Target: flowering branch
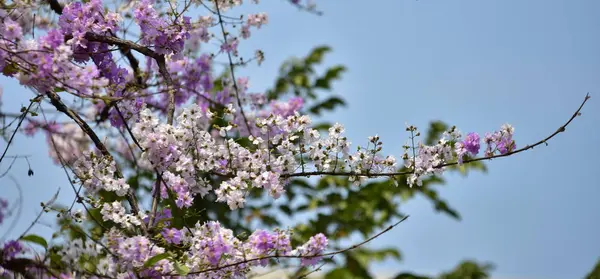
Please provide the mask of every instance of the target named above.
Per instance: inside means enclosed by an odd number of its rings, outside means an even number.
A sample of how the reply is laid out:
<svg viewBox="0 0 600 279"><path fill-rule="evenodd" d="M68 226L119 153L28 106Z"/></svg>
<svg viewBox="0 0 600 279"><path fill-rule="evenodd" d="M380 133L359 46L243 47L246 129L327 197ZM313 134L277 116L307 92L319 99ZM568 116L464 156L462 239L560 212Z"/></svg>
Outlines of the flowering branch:
<svg viewBox="0 0 600 279"><path fill-rule="evenodd" d="M95 145L98 150L105 156L112 157L104 144L100 140L96 134L86 122L81 119L78 114L73 111L66 106L61 100L58 94L52 91L45 92L50 99L51 103L58 111L62 112L74 121L89 137ZM137 199L135 195L132 191L128 191L127 198L131 207L132 212L136 215L138 215L140 210L138 204ZM116 173L118 177L124 177L118 169L117 169ZM144 226L141 227L145 230Z"/></svg>
<svg viewBox="0 0 600 279"><path fill-rule="evenodd" d="M525 147L504 153L485 157L474 158L465 160L461 163L455 161L432 166L432 168L438 169L450 166L480 161L490 160L495 158L506 157L531 149L542 144L548 145L548 141L560 133L565 131L567 126L577 117L581 115L581 110L587 101L591 98L588 93L580 105L570 118L553 133L535 143L527 145ZM367 172L363 173L359 172L346 172L324 171L302 172L295 173L281 174L281 178L304 177L327 175L332 176L359 176L372 178L373 177L382 177L399 176L413 174L415 170L407 170L409 171L377 173L371 173Z"/></svg>
<svg viewBox="0 0 600 279"><path fill-rule="evenodd" d="M366 147L360 146L353 152L343 126L338 123L325 129L313 124L310 116L302 114L305 100L298 91L290 100L275 100L290 87L327 88L342 68L328 72L312 86L309 77L289 73L277 82L277 94L248 93L248 78L236 76L234 60L239 42L250 37L252 28L258 29L269 21L265 12L236 18L222 15L243 1L217 0L199 2L211 13L193 20L184 15L194 3L185 0L183 9L168 1L168 10L153 0L128 2L114 10L107 9L101 0L74 2L61 6L58 1L48 0L50 11L59 15L58 21L48 20L43 37L35 38L31 24L34 5L16 3L9 11L0 10L0 68L3 74L40 93L35 99L48 97L53 109L74 121L66 124L49 123L42 109L45 123L18 116L19 125L29 122L24 130L27 135L42 126L48 134L51 155L63 168L76 196L70 208L58 210L60 214L68 212L63 228L79 236L58 245L50 245L40 237L23 237L0 248L0 276L20 274L27 277L38 271L45 275L105 278L159 278L163 276L226 278L245 276L256 265L266 266L272 259L299 258L301 266L316 266L321 260L358 248L392 229L406 217L360 243L325 254L328 238L317 230L304 244L292 246L291 230L256 230L249 235L237 236L214 219L227 214L223 209L253 208L246 202L262 190L275 199L285 195L294 196L287 186L293 178L320 175L345 176L356 185L368 178L407 175L408 186L419 185L425 176L441 174L445 167L508 156L534 148L564 131L589 99L589 94L572 117L554 133L536 143L517 149L512 126L505 124L499 130L485 136L485 156L478 157L481 139L477 133L468 133L464 139L455 127L445 132L436 145L429 146L417 142L418 130L410 125L410 146L405 145L400 171L395 157L382 155L383 144L377 136L370 137ZM200 45L213 40L220 44L220 53L226 52L229 79L215 76L213 54L202 53ZM29 241L42 246L50 257L34 262L16 256L24 251L19 241ZM70 212L76 203L81 204L96 224L93 228L75 226L89 216ZM152 191L150 211L144 211L134 188ZM58 95L61 90L80 98L81 108L69 108ZM343 102L337 98L306 110L315 114L320 110ZM131 33L125 19L139 29L139 40L124 39ZM126 58L133 72L112 56L118 50ZM311 54L305 65L321 60L322 51ZM95 119L98 125L93 130L84 119ZM316 10L295 0L289 1L296 6ZM239 26L239 36L233 37L228 31ZM114 140L102 142L99 135L114 136ZM209 32L219 28L223 41ZM257 63L261 62L265 54L256 50ZM214 211L210 203L227 203ZM145 57L138 61L133 51ZM33 38L24 40L30 29ZM90 140L97 151L90 150ZM208 211L205 218L199 212Z"/></svg>
<svg viewBox="0 0 600 279"><path fill-rule="evenodd" d="M220 266L213 268L204 269L199 271L187 273L190 274L201 274L213 271L216 271L236 266L258 261L262 261L270 259L287 258L293 258L308 259L319 258L338 255L360 247L368 243L382 235L390 231L395 227L406 220L409 216L407 215L386 228L378 233L360 242L347 247L343 249L338 250L326 253L321 253L310 255L275 255L263 257L249 259ZM176 274L163 274L163 276L179 276Z"/></svg>

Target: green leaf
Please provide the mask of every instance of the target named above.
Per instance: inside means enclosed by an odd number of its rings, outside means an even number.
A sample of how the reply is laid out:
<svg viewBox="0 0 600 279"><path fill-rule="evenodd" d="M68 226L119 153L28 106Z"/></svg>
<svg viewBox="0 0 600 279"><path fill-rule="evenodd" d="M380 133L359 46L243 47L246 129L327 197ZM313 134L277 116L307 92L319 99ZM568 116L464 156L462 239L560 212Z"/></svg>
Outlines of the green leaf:
<svg viewBox="0 0 600 279"><path fill-rule="evenodd" d="M401 259L401 255L399 251L395 248L391 248L375 250L371 250L365 248L361 249L355 250L355 255L358 260L364 265L368 265L372 261L382 261L388 258L391 258L399 261Z"/></svg>
<svg viewBox="0 0 600 279"><path fill-rule="evenodd" d="M337 268L333 270L332 270L326 274L324 278L327 279L338 279L351 278L354 276L353 275L348 269L344 268Z"/></svg>
<svg viewBox="0 0 600 279"><path fill-rule="evenodd" d="M13 63L12 63L10 64L4 65L6 66L2 69L2 73L7 76L11 76L17 73L18 71L18 69L17 64Z"/></svg>
<svg viewBox="0 0 600 279"><path fill-rule="evenodd" d="M169 258L170 254L168 253L163 253L154 256L150 258L144 263L144 267L151 267L161 260Z"/></svg>
<svg viewBox="0 0 600 279"><path fill-rule="evenodd" d="M175 261L174 264L175 271L180 275L183 276L187 275L190 271L189 267L188 267L184 265L178 261Z"/></svg>
<svg viewBox="0 0 600 279"><path fill-rule="evenodd" d="M392 279L431 279L428 277L417 275L410 273L402 273L397 275Z"/></svg>
<svg viewBox="0 0 600 279"><path fill-rule="evenodd" d="M32 234L21 237L21 240L34 243L43 246L46 250L48 247L48 245L46 240L42 237L37 235Z"/></svg>
<svg viewBox="0 0 600 279"><path fill-rule="evenodd" d="M326 131L333 125L330 123L325 122L323 123L315 124L312 128L317 130L320 131Z"/></svg>
<svg viewBox="0 0 600 279"><path fill-rule="evenodd" d="M358 276L361 278L367 278L371 279L372 277L366 267L351 254L347 254L346 257L346 266L349 271Z"/></svg>
<svg viewBox="0 0 600 279"><path fill-rule="evenodd" d="M331 81L338 79L342 76L341 75L346 69L344 66L338 65L327 70L327 71L323 77L318 78L315 82L313 86L316 88L328 89L327 90L331 89Z"/></svg>
<svg viewBox="0 0 600 279"><path fill-rule="evenodd" d="M585 278L586 279L596 279L600 278L600 260L599 260L593 269Z"/></svg>
<svg viewBox="0 0 600 279"><path fill-rule="evenodd" d="M319 63L322 61L324 54L332 50L331 49L331 48L327 46L322 46L314 49L313 50L305 60L305 63L310 65L311 64Z"/></svg>
<svg viewBox="0 0 600 279"><path fill-rule="evenodd" d="M297 86L307 86L309 80L307 76L303 74L298 74L300 75L295 75L292 80L293 84Z"/></svg>
<svg viewBox="0 0 600 279"><path fill-rule="evenodd" d="M320 114L322 110L333 110L335 107L340 106L345 106L345 103L341 98L337 97L330 97L330 98L320 103L315 105L309 109L310 112L316 115Z"/></svg>
<svg viewBox="0 0 600 279"><path fill-rule="evenodd" d="M444 123L440 121L435 121L430 123L430 127L428 132L427 135L425 143L428 145L431 145L436 144L438 140L439 140L445 130L446 131L449 127Z"/></svg>
<svg viewBox="0 0 600 279"><path fill-rule="evenodd" d="M479 263L469 260L467 260L462 262L456 267L452 271L444 273L439 276L440 279L460 279L464 278L477 279L484 279L489 278L489 273L494 269L494 265L489 263Z"/></svg>
<svg viewBox="0 0 600 279"><path fill-rule="evenodd" d="M280 210L282 211L289 216L291 216L293 213L290 207L289 206L284 204L280 206Z"/></svg>

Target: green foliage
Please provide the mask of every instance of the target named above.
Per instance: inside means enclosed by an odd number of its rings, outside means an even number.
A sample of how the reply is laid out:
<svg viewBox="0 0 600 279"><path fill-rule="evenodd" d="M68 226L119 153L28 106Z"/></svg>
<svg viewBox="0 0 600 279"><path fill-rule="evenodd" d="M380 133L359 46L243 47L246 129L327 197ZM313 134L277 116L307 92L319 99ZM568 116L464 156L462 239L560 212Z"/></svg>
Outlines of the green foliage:
<svg viewBox="0 0 600 279"><path fill-rule="evenodd" d="M489 274L493 268L493 265L488 263L480 264L476 262L472 261L465 261L460 264L453 270L449 272L443 274L438 278L443 279L482 279L489 278Z"/></svg>
<svg viewBox="0 0 600 279"><path fill-rule="evenodd" d="M586 279L600 279L600 260L599 260L593 269L585 278Z"/></svg>
<svg viewBox="0 0 600 279"><path fill-rule="evenodd" d="M170 254L168 253L161 253L163 254L158 254L150 258L144 263L144 267L151 267L153 266L161 260L166 259L170 257Z"/></svg>
<svg viewBox="0 0 600 279"><path fill-rule="evenodd" d="M402 273L397 275L392 279L430 279L429 277L416 275L411 273Z"/></svg>
<svg viewBox="0 0 600 279"><path fill-rule="evenodd" d="M45 248L46 249L48 248L48 244L46 240L42 237L34 234L30 234L20 238L20 240L29 242L37 244Z"/></svg>
<svg viewBox="0 0 600 279"><path fill-rule="evenodd" d="M326 111L332 111L338 107L346 105L342 98L335 96L331 96L322 100L318 100L318 92L323 90L328 91L332 89L332 84L335 80L339 80L346 69L343 65L338 65L328 68L323 75L318 75L316 67L322 62L324 57L331 49L326 46L315 47L305 58L297 59L291 59L283 64L280 69L280 75L276 80L274 88L267 91L267 96L268 100L272 100L279 99L290 93L304 98L305 101L312 101L317 102L306 107L306 112L315 115L320 115Z"/></svg>
<svg viewBox="0 0 600 279"><path fill-rule="evenodd" d="M187 275L190 271L189 267L183 264L178 261L175 261L174 264L174 268L177 273L182 276L183 276Z"/></svg>
<svg viewBox="0 0 600 279"><path fill-rule="evenodd" d="M482 279L489 278L489 274L493 268L493 265L486 263L481 264L473 261L468 260L462 262L456 267L452 270L441 274L441 275L432 277L405 272L396 275L393 279Z"/></svg>

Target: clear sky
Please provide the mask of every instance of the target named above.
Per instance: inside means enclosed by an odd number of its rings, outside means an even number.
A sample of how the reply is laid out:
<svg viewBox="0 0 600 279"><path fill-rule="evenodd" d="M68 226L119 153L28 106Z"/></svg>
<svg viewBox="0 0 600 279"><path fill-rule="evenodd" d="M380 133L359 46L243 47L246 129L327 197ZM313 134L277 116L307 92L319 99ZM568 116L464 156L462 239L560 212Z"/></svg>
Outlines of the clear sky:
<svg viewBox="0 0 600 279"><path fill-rule="evenodd" d="M260 68L250 67L240 72L251 76L251 91L259 91L272 85L280 63L291 56L303 56L316 45L329 44L334 50L325 61L327 65L344 64L349 70L333 88L348 101L348 107L328 116L329 120L345 123L348 136L358 142L379 133L389 154L401 155L401 146L407 138L403 131L405 122L425 128L430 120L441 120L457 126L464 132L484 132L496 130L505 121L514 125L518 147L535 142L555 131L574 111L589 91L592 98L579 118L563 133L544 146L512 157L487 162L490 171L486 174L474 173L467 177L448 175L448 185L439 191L461 214L464 220L457 222L435 213L425 200L416 199L403 206L403 211L411 215L409 221L373 242L373 246L397 245L404 252L401 264L386 262L373 267L382 274L410 271L434 274L449 269L463 259L474 259L496 263L494 278L553 279L582 278L600 258L600 179L596 176L600 171L600 133L598 126L600 115L600 2L592 0L488 0L446 0L316 1L325 15L320 17L298 11L282 0L266 2L250 10L268 12L270 23L258 31L253 31L253 39L241 44L241 52L249 56L258 47L265 52L267 61ZM44 137L32 139L18 137L11 154L31 154L36 176L27 178L24 162L12 168L25 193L25 205L22 219L11 235L19 234L35 216L40 202L49 198L61 186L61 201L72 197L70 186L65 183L63 170L50 165ZM31 94L2 77L4 110L12 106L26 103ZM10 179L4 178L0 181L2 196L18 197ZM51 215L43 219L51 223Z"/></svg>

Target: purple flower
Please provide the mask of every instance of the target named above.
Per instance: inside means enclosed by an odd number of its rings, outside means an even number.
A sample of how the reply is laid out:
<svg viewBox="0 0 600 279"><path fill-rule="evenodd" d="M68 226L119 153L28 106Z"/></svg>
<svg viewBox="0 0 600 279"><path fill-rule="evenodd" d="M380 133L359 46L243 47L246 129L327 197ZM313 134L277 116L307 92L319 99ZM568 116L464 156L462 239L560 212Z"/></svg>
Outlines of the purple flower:
<svg viewBox="0 0 600 279"><path fill-rule="evenodd" d="M228 244L224 242L221 236L218 236L217 238L208 241L207 254L208 259L210 263L211 264L215 266L220 263L221 257L222 255L228 253L232 250L232 247L228 245Z"/></svg>
<svg viewBox="0 0 600 279"><path fill-rule="evenodd" d="M478 154L480 147L480 136L476 133L469 133L463 142L464 148L470 153L474 156Z"/></svg>
<svg viewBox="0 0 600 279"><path fill-rule="evenodd" d="M56 29L52 29L47 32L47 34L40 39L40 44L45 47L52 49L58 48L60 45L64 43L64 37L63 35L60 31Z"/></svg>
<svg viewBox="0 0 600 279"><path fill-rule="evenodd" d="M267 252L275 247L276 235L270 233L264 230L258 230L250 236L250 243L262 254L267 253Z"/></svg>
<svg viewBox="0 0 600 279"><path fill-rule="evenodd" d="M8 260L13 258L18 254L22 252L23 252L24 248L21 244L20 242L13 240L6 242L3 249L3 254L2 256L4 260Z"/></svg>
<svg viewBox="0 0 600 279"><path fill-rule="evenodd" d="M159 14L152 6L154 1L148 0L141 0L134 11L134 18L140 27L142 36L142 43L150 46L154 46L156 53L163 54L173 53L177 54L183 50L184 42L187 39L191 36L188 30L192 29L190 18L188 17L179 18L178 22L174 24L170 24L159 16Z"/></svg>
<svg viewBox="0 0 600 279"><path fill-rule="evenodd" d="M463 142L459 142L455 143L455 151L457 155L457 158L458 164L462 164L464 155L468 152Z"/></svg>
<svg viewBox="0 0 600 279"><path fill-rule="evenodd" d="M192 197L190 192L188 191L184 191L186 192L179 192L178 195L176 202L176 205L180 208L186 207L190 207L192 205L193 201L193 197Z"/></svg>
<svg viewBox="0 0 600 279"><path fill-rule="evenodd" d="M313 266L317 264L321 260L322 256L316 256L321 254L327 246L328 241L324 234L320 233L310 238L308 242L303 246L301 250L303 250L301 254L303 256L314 256L316 257L303 257L301 260L301 265L304 266L310 265Z"/></svg>
<svg viewBox="0 0 600 279"><path fill-rule="evenodd" d="M500 138L499 142L497 143L496 147L500 153L501 154L505 154L512 151L516 149L516 146L513 140L511 135L508 135L508 136Z"/></svg>
<svg viewBox="0 0 600 279"><path fill-rule="evenodd" d="M282 231L278 231L278 233L275 240L275 248L278 254L283 255L288 255L292 249L291 248L291 243L289 237L289 235Z"/></svg>
<svg viewBox="0 0 600 279"><path fill-rule="evenodd" d="M177 244L177 245L181 243L181 235L182 237L181 231L175 228L167 229L166 227L161 233L167 243Z"/></svg>
<svg viewBox="0 0 600 279"><path fill-rule="evenodd" d="M2 34L3 38L3 39L12 41L16 39L21 39L22 35L22 29L20 25L16 22L12 20L9 18L4 18L4 29L5 29Z"/></svg>

